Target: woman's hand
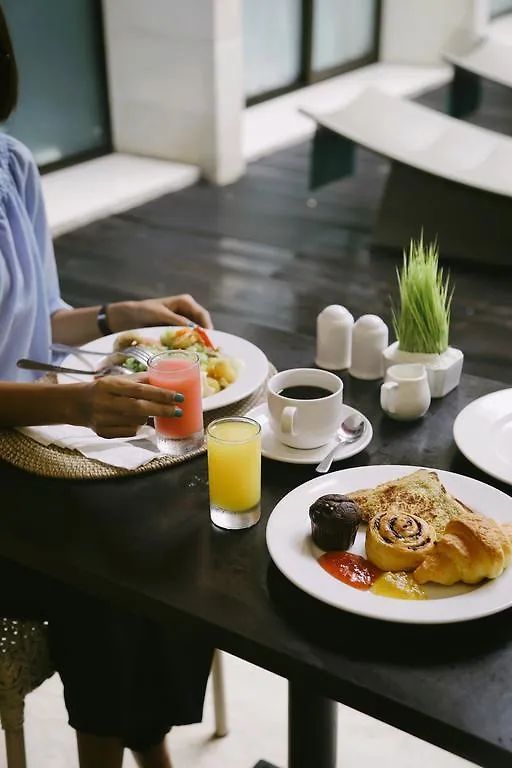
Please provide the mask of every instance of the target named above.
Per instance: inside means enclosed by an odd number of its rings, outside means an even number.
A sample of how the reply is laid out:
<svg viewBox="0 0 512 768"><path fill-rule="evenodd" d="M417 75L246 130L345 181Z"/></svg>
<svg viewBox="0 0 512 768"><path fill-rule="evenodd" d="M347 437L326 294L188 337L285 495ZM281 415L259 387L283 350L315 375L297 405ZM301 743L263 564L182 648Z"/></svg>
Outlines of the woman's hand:
<svg viewBox="0 0 512 768"><path fill-rule="evenodd" d="M108 305L108 322L113 332L151 326L180 325L189 325L191 322L201 327L208 329L214 328L208 311L191 296L187 294L182 295L136 301L114 303Z"/></svg>
<svg viewBox="0 0 512 768"><path fill-rule="evenodd" d="M183 414L178 404L185 400L181 394L150 385L146 373L132 376L107 376L80 386L76 418L72 423L90 427L100 436L105 438L128 437L135 435L139 427L146 423L149 416L179 417Z"/></svg>

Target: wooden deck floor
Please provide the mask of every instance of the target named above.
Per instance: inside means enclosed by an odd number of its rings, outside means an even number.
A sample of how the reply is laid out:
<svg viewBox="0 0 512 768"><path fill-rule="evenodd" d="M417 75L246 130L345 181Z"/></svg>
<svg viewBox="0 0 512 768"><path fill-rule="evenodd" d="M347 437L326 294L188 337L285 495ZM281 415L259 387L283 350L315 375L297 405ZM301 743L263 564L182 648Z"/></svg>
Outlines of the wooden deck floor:
<svg viewBox="0 0 512 768"><path fill-rule="evenodd" d="M311 194L307 185L310 143L302 143L250 165L244 178L235 184L221 189L204 183L164 197L129 212L102 220L56 240L56 251L64 298L76 305L96 304L104 301L188 292L209 307L221 328L224 314L283 329L314 335L316 314L328 303L342 303L357 316L371 311L390 321L390 298L396 296L395 269L402 255L370 248L371 233L389 164L361 150L357 175ZM509 272L458 263L451 270L455 286L451 342L465 351L465 371L512 383L512 294ZM506 89L488 85L485 89L483 104L473 122L512 135L512 95ZM445 93L438 91L421 99L430 106L441 107Z"/></svg>

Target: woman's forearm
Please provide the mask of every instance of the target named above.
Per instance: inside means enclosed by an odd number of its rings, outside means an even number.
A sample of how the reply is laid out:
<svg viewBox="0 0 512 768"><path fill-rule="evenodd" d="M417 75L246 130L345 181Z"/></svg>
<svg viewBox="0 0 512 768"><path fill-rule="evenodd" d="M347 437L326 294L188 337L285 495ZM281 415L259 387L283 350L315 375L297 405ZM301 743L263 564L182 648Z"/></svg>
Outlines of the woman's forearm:
<svg viewBox="0 0 512 768"><path fill-rule="evenodd" d="M84 391L84 384L59 385L53 384L0 382L0 427L27 426L68 423L73 424L81 424L81 402Z"/></svg>
<svg viewBox="0 0 512 768"><path fill-rule="evenodd" d="M59 310L53 314L51 319L52 331L52 338L54 342L71 345L81 345L97 338L101 335L97 321L100 306ZM108 324L113 333L133 328L136 314L135 309L136 302L127 301L109 304L107 318Z"/></svg>

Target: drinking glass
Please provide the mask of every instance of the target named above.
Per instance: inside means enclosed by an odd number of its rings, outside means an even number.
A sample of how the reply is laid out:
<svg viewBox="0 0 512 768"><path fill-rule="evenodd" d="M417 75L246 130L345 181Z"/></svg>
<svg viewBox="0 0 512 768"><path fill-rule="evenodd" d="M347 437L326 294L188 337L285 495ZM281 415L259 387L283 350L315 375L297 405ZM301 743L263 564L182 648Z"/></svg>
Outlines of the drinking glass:
<svg viewBox="0 0 512 768"><path fill-rule="evenodd" d="M204 440L201 379L198 354L181 351L169 351L154 356L149 362L148 370L150 384L180 393L184 396L184 402L179 405L183 412L182 417L166 417L156 416L154 420L158 446L161 452L173 455L182 455L202 447Z"/></svg>
<svg viewBox="0 0 512 768"><path fill-rule="evenodd" d="M210 511L211 520L218 527L231 530L248 528L256 524L260 518L261 478L261 428L257 421L245 417L227 417L212 421L207 428L207 440Z"/></svg>

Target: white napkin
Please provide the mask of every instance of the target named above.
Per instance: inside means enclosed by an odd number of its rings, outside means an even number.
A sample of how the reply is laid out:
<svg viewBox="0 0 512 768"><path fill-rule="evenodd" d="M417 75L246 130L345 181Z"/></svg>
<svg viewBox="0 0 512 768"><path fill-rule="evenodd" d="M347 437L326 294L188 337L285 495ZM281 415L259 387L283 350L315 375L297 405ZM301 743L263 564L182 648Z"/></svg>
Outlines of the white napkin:
<svg viewBox="0 0 512 768"><path fill-rule="evenodd" d="M52 425L48 426L27 427L18 429L25 435L43 445L53 445L79 451L85 456L111 466L132 470L144 465L161 454L156 444L154 429L148 426L141 427L135 437L108 439L97 436L91 429L70 425Z"/></svg>

